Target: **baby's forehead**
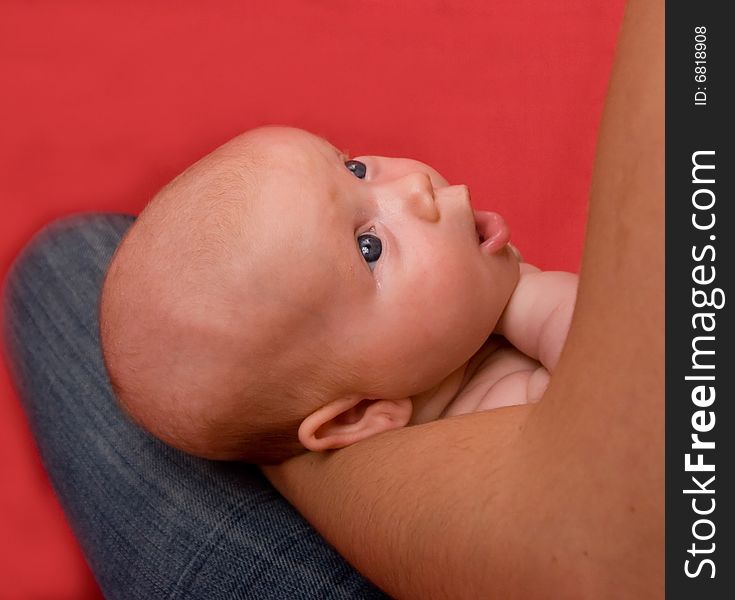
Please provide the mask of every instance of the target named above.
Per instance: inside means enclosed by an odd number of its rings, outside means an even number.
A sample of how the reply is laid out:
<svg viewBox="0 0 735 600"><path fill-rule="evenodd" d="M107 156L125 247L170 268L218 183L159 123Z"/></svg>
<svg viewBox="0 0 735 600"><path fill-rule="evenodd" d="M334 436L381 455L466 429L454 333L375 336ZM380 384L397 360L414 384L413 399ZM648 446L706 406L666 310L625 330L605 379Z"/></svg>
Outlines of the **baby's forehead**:
<svg viewBox="0 0 735 600"><path fill-rule="evenodd" d="M322 137L300 129L277 126L268 126L252 130L241 136L247 145L247 150L261 159L259 163L263 170L269 170L299 166L310 168L318 168L324 166L326 160L334 156L336 151L334 147Z"/></svg>
<svg viewBox="0 0 735 600"><path fill-rule="evenodd" d="M323 138L300 129L276 126L265 126L247 132L229 141L193 165L169 184L159 196L175 200L171 202L158 202L157 215L192 213L192 224L199 219L220 224L222 218L230 214L256 222L274 212L280 213L282 219L287 219L291 208L297 205L319 203L324 199L325 175L330 169L330 161L335 162L335 149Z"/></svg>
<svg viewBox="0 0 735 600"><path fill-rule="evenodd" d="M264 157L256 177L258 183L252 189L248 228L245 242L248 246L249 264L259 272L264 269L270 275L262 279L275 289L280 289L273 277L289 281L288 290L291 296L318 303L328 297L335 299L337 290L344 289L346 281L354 281L358 274L360 256L353 238L352 222L347 224L346 212L340 201L339 174L339 157L334 147L321 138L303 131L283 128L265 128L253 136L253 151Z"/></svg>
<svg viewBox="0 0 735 600"><path fill-rule="evenodd" d="M338 167L342 164L340 152L323 138L298 129L269 127L257 130L249 134L252 179L253 185L249 190L254 212L262 217L276 213L283 222L295 219L308 219L302 224L306 227L315 226L323 229L331 222L336 204L341 196Z"/></svg>

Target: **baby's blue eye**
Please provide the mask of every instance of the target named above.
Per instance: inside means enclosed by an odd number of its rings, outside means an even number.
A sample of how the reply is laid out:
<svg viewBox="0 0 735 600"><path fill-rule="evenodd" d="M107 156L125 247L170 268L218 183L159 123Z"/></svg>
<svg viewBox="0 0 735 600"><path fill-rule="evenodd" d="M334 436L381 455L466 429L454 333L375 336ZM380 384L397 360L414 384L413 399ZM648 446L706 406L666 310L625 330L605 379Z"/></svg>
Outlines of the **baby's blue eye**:
<svg viewBox="0 0 735 600"><path fill-rule="evenodd" d="M366 165L360 161L352 160L345 161L345 165L357 178L364 179L366 172Z"/></svg>
<svg viewBox="0 0 735 600"><path fill-rule="evenodd" d="M371 271L375 268L375 264L381 256L382 250L382 244L379 238L371 234L364 234L359 236L358 237L358 246Z"/></svg>

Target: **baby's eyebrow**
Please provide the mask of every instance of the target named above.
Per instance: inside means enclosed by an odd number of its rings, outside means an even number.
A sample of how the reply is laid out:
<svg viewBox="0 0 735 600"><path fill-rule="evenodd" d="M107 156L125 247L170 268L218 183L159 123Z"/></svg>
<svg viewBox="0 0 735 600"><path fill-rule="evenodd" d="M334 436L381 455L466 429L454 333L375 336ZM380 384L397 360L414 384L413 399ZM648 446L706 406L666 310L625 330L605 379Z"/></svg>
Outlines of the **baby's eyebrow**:
<svg viewBox="0 0 735 600"><path fill-rule="evenodd" d="M346 150L341 150L335 146L327 140L321 136L315 136L327 146L330 151L335 153L335 154L340 161L344 161L348 159L350 153Z"/></svg>

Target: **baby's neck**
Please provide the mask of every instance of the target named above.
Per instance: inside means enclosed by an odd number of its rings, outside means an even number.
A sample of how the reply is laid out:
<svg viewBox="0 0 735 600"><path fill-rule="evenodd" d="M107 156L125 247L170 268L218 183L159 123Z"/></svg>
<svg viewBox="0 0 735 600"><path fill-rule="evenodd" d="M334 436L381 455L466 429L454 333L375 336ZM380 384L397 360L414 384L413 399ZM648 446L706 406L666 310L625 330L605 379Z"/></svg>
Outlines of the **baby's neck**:
<svg viewBox="0 0 735 600"><path fill-rule="evenodd" d="M491 336L479 351L468 361L449 375L437 385L430 389L415 395L411 398L413 405L413 412L408 425L421 424L439 419L448 407L465 387L472 378L482 362L497 344L496 336Z"/></svg>

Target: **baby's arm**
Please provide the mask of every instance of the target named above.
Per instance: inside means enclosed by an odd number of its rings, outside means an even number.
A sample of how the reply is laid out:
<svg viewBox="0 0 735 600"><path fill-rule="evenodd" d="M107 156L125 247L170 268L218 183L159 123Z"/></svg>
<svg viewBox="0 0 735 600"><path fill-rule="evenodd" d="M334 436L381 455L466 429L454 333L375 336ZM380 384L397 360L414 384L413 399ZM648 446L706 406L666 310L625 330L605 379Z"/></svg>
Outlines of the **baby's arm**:
<svg viewBox="0 0 735 600"><path fill-rule="evenodd" d="M569 328L576 298L577 276L571 273L559 272L543 272L528 263L521 263L521 277L494 331L505 337L510 346L502 345L491 352L483 361L466 387L443 413L445 417L521 404L537 402L544 394L550 378L558 362Z"/></svg>
<svg viewBox="0 0 735 600"><path fill-rule="evenodd" d="M567 336L576 298L578 276L572 273L552 271L543 272L528 263L521 263L521 277L496 327L496 332L504 336L512 345L525 354L539 361L550 373L554 371Z"/></svg>

